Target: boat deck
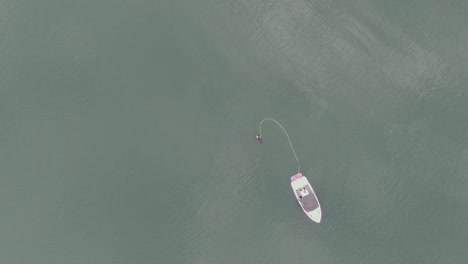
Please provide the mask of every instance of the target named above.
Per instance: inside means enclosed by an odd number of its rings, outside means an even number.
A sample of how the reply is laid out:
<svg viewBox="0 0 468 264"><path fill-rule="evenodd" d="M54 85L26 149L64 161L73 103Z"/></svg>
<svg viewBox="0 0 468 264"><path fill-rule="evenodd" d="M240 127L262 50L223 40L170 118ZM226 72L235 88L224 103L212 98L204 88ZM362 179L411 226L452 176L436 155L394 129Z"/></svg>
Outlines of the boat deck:
<svg viewBox="0 0 468 264"><path fill-rule="evenodd" d="M308 185L305 185L295 190L296 193L299 198L299 200L303 207L305 211L310 212L314 210L319 207L318 201L317 200L312 190ZM303 196L302 197L302 198L299 197Z"/></svg>

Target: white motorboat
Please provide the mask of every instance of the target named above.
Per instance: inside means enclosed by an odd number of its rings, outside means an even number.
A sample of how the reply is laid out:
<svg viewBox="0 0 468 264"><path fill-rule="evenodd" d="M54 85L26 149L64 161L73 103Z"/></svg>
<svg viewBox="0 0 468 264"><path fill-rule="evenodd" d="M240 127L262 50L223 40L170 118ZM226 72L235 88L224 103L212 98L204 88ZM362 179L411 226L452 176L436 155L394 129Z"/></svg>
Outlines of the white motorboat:
<svg viewBox="0 0 468 264"><path fill-rule="evenodd" d="M312 187L306 177L302 173L298 173L291 177L291 185L297 200L305 213L311 220L315 222L320 223L322 215L320 204L314 191Z"/></svg>

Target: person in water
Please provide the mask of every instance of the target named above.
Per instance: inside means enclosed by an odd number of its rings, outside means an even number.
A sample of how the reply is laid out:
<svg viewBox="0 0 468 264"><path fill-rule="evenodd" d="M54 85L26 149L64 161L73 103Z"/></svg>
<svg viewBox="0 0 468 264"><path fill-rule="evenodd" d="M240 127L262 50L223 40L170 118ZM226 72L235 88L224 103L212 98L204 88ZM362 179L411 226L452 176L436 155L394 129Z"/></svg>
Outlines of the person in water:
<svg viewBox="0 0 468 264"><path fill-rule="evenodd" d="M262 137L261 139L260 135L257 134L255 137L256 141L258 141L259 144L263 144Z"/></svg>

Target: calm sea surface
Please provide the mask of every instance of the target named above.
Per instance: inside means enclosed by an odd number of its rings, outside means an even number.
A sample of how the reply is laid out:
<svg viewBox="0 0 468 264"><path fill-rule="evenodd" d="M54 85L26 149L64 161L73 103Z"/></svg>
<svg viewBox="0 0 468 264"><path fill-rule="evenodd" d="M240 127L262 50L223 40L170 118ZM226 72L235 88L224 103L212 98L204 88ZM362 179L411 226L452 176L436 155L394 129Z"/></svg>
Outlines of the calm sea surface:
<svg viewBox="0 0 468 264"><path fill-rule="evenodd" d="M0 0L0 263L71 264L179 263L184 264L281 264L285 263L348 264L415 264L419 263L464 264L468 259L468 1L412 1L251 0L149 1L44 0L40 1ZM266 117L276 118L288 131L305 173L314 187L323 208L322 224L311 223L296 203L288 179L296 172L296 164L284 134L274 123L263 123L264 145L255 144L259 121Z"/></svg>

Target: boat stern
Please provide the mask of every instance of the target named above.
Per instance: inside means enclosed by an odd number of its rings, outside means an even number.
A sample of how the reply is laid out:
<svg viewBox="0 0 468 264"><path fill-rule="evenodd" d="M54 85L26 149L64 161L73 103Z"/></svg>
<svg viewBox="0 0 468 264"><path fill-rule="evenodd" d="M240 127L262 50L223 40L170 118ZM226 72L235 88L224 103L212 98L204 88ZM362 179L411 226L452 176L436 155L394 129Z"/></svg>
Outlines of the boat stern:
<svg viewBox="0 0 468 264"><path fill-rule="evenodd" d="M291 181L292 182L293 182L300 179L300 178L305 177L301 174L303 173L298 173L290 177Z"/></svg>

